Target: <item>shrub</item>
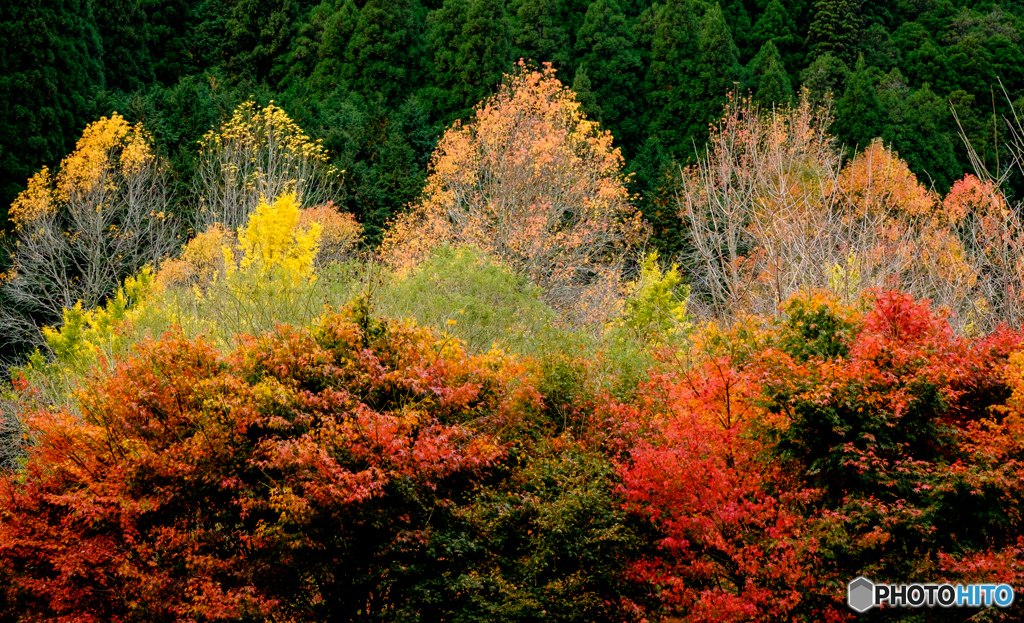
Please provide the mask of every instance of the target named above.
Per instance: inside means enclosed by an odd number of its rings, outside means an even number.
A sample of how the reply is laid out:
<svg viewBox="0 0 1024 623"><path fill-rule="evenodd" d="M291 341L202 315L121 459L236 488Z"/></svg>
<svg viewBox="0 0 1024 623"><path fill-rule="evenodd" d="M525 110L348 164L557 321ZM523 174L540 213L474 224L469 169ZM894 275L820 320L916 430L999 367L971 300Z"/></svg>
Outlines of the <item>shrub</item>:
<svg viewBox="0 0 1024 623"><path fill-rule="evenodd" d="M283 327L268 335L244 338L235 353L224 357L204 340L190 340L171 334L158 341L146 340L111 372L96 377L79 394L84 421L64 411L41 411L30 419L38 441L29 451L25 472L3 479L0 530L1 613L13 620L70 618L133 621L242 618L315 620L359 613L381 617L404 603L402 593L381 592L391 557L404 543L415 544L430 534L432 508L443 507L507 452L503 436L539 401L513 361L496 356L472 357L453 344L440 344L427 332L379 321L356 308L326 316L308 330Z"/></svg>
<svg viewBox="0 0 1024 623"><path fill-rule="evenodd" d="M546 339L550 339L556 331L557 314L541 299L541 292L524 277L509 272L476 248L441 245L420 265L406 274L395 278L379 291L374 301L379 312L389 317L414 319L422 326L431 326L465 342L471 351L478 352L496 347L523 354L535 354Z"/></svg>

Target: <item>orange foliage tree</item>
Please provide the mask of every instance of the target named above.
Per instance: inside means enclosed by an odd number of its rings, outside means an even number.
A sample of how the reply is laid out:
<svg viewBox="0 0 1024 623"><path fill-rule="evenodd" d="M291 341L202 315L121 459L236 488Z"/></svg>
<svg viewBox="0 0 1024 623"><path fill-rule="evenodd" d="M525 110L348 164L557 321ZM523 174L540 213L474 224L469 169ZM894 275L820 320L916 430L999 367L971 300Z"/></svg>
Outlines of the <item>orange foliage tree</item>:
<svg viewBox="0 0 1024 623"><path fill-rule="evenodd" d="M339 616L375 615L392 607L383 577L368 570L390 548L423 541L429 532L419 499L446 495L444 484L456 475L464 482L505 454L502 432L540 401L515 364L499 356L472 357L451 343L439 346L428 332L371 320L360 306L327 317L309 331L283 327L261 338L248 338L227 358L204 342L170 336L141 344L136 353L79 395L84 419L65 412L37 412L30 418L36 437L23 472L7 474L0 484L0 612L5 620L121 621L322 620Z"/></svg>
<svg viewBox="0 0 1024 623"><path fill-rule="evenodd" d="M979 337L957 336L945 315L907 294L876 290L865 312L840 304L835 294L798 295L783 303L781 315L766 323L697 332L695 361L642 387L637 402L609 409L633 440L620 465L624 506L657 528L657 549L633 561L630 578L647 587L660 603L661 621L849 620L852 614L845 605L845 582L859 575L890 582L1008 582L1018 590L1024 585L1024 540L1020 536L1024 449L1021 420L1024 333L1004 329Z"/></svg>
<svg viewBox="0 0 1024 623"><path fill-rule="evenodd" d="M991 330L999 321L1015 323L1022 319L1022 298L1019 283L1024 273L1022 222L993 184L967 175L943 200L922 185L903 160L878 138L845 164L839 147L828 134L829 110L811 107L805 95L796 106L765 112L746 100L731 100L723 118L711 133L709 145L696 164L682 171L677 199L680 216L687 225L690 275L696 296L691 308L718 317L746 313L773 314L789 296L802 289L829 289L852 303L865 288L895 287L951 310L955 327L966 332Z"/></svg>
<svg viewBox="0 0 1024 623"><path fill-rule="evenodd" d="M580 317L603 316L616 293L619 269L629 247L643 239L644 229L629 196L622 176L623 157L612 145L612 135L585 118L572 91L558 82L549 63L541 70L528 69L521 61L517 72L507 78L495 96L479 105L473 118L463 126L459 121L446 131L433 155L430 174L420 200L393 222L383 241L381 254L399 268L408 269L424 259L431 249L441 243L472 244L527 276L544 289L549 302Z"/></svg>

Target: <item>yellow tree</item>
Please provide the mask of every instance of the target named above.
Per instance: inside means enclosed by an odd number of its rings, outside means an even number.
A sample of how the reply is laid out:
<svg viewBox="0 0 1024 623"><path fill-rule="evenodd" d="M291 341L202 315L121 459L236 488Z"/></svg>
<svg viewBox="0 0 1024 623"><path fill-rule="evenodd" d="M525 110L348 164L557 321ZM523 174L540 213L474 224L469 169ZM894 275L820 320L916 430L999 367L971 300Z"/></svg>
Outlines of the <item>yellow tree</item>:
<svg viewBox="0 0 1024 623"><path fill-rule="evenodd" d="M217 131L210 130L200 142L200 160L197 172L196 191L200 199L197 229L205 229L215 223L220 223L232 232L244 224L263 199L271 199L293 192L302 207L312 207L331 199L339 183L339 172L330 164L328 155L319 141L313 141L283 110L272 103L260 110L251 100L241 104Z"/></svg>
<svg viewBox="0 0 1024 623"><path fill-rule="evenodd" d="M79 300L90 309L118 287L122 279L147 263L154 263L173 251L179 243L179 225L171 212L166 180L166 165L154 153L152 139L141 125L131 126L116 112L87 126L73 153L64 159L55 175L45 168L35 175L11 207L10 214L15 230L13 267L2 283L7 297L22 313L13 313L8 309L0 319L4 330L30 341L38 341L38 332L25 314L32 314L37 321L52 322L61 319L63 308L70 308Z"/></svg>
<svg viewBox="0 0 1024 623"><path fill-rule="evenodd" d="M622 153L612 146L612 135L585 117L571 90L558 81L550 64L537 71L520 62L518 70L505 80L497 93L477 107L474 116L464 125L457 121L442 137L432 158L430 173L421 197L392 223L382 245L382 255L400 269L412 268L440 243L471 244L529 278L543 289L550 303L582 320L603 317L610 308L609 300L616 295L620 267L628 249L642 239L646 231L624 185Z"/></svg>

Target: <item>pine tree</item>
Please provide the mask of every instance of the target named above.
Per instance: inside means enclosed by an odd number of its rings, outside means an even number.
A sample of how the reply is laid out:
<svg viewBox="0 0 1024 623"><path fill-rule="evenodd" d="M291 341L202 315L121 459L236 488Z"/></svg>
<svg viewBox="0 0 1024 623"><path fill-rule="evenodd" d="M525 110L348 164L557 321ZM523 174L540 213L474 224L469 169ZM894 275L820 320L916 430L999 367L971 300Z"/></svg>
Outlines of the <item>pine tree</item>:
<svg viewBox="0 0 1024 623"><path fill-rule="evenodd" d="M511 68L511 40L509 34L509 19L500 0L446 0L440 9L431 12L428 18L427 44L432 56L431 82L429 90L441 120L446 124L457 118L466 118L478 102L486 98L501 81L503 73Z"/></svg>
<svg viewBox="0 0 1024 623"><path fill-rule="evenodd" d="M461 56L463 61L463 82L470 86L463 100L464 107L469 108L493 93L502 80L503 74L511 70L511 51L510 22L502 0L471 0L462 34Z"/></svg>
<svg viewBox="0 0 1024 623"><path fill-rule="evenodd" d="M881 135L884 128L884 116L878 97L874 78L878 71L876 68L866 66L862 55L858 60L854 70L848 81L843 97L837 102L835 123L833 127L837 136L850 147L867 147L872 139Z"/></svg>
<svg viewBox="0 0 1024 623"><path fill-rule="evenodd" d="M146 18L139 0L97 0L95 4L95 16L102 42L105 83L107 89L119 89L125 91L133 91L152 83L155 77L143 26Z"/></svg>
<svg viewBox="0 0 1024 623"><path fill-rule="evenodd" d="M886 143L891 145L918 176L932 181L939 192L946 192L962 172L957 162L950 135L952 119L948 103L933 92L927 83L918 89L911 89L897 67L883 77L878 87L878 97L885 116L885 126L881 134Z"/></svg>
<svg viewBox="0 0 1024 623"><path fill-rule="evenodd" d="M692 149L691 140L700 124L694 104L694 98L699 89L697 66L693 61L698 55L698 41L699 27L691 0L668 0L654 15L651 60L647 78L648 101L652 112L652 121L648 132L671 157L685 157Z"/></svg>
<svg viewBox="0 0 1024 623"><path fill-rule="evenodd" d="M145 0L142 5L145 15L144 33L157 82L170 86L182 76L196 74L223 62L224 24L229 5L222 2L183 0Z"/></svg>
<svg viewBox="0 0 1024 623"><path fill-rule="evenodd" d="M792 71L798 70L803 64L804 57L803 48L803 42L799 36L796 22L779 0L771 0L754 26L750 38L755 50L760 51L766 42L771 41L778 50L783 64Z"/></svg>
<svg viewBox="0 0 1024 623"><path fill-rule="evenodd" d="M576 54L587 71L587 75L600 108L602 123L611 130L618 141L626 146L627 153L634 153L642 128L642 116L640 108L643 60L636 44L636 36L630 27L626 15L622 12L618 0L595 0L588 9L583 24L577 34Z"/></svg>
<svg viewBox="0 0 1024 623"><path fill-rule="evenodd" d="M233 83L245 82L257 84L268 80L275 84L285 77L288 67L288 55L294 35L300 12L300 6L297 0L236 0L227 7L222 50L226 68Z"/></svg>
<svg viewBox="0 0 1024 623"><path fill-rule="evenodd" d="M651 242L665 259L676 258L683 249L686 238L677 204L672 198L672 183L670 175L674 168L671 157L656 138L650 136L638 150L636 157L629 163L628 172L631 177L631 191L639 196L639 206L644 218L651 226Z"/></svg>
<svg viewBox="0 0 1024 623"><path fill-rule="evenodd" d="M816 58L825 53L830 53L840 60L850 64L854 59L853 55L858 40L861 27L861 20L857 10L860 4L859 0L817 0L813 8L813 18L809 27L806 43L811 59Z"/></svg>
<svg viewBox="0 0 1024 623"><path fill-rule="evenodd" d="M733 35L734 41L739 49L741 58L750 59L758 49L751 39L752 29L752 24L750 16L745 7L743 0L725 0L722 9L724 17Z"/></svg>
<svg viewBox="0 0 1024 623"><path fill-rule="evenodd" d="M849 67L830 53L826 52L817 58L800 73L802 87L808 90L811 101L815 103L821 103L827 99L832 100L843 92L850 73Z"/></svg>
<svg viewBox="0 0 1024 623"><path fill-rule="evenodd" d="M731 31L724 18L720 5L716 3L710 6L701 21L698 49L699 90L695 91L696 101L692 104L699 111L697 121L701 126L694 131L702 135L707 124L720 117L726 94L736 89L736 85L742 78L742 68L739 62L739 52L732 38ZM705 140L700 136L700 141Z"/></svg>
<svg viewBox="0 0 1024 623"><path fill-rule="evenodd" d="M420 3L416 0L368 0L361 10L355 31L348 45L346 54L349 89L368 97L380 97L391 106L399 103L418 86L422 78L423 38L420 26L422 22Z"/></svg>
<svg viewBox="0 0 1024 623"><path fill-rule="evenodd" d="M762 105L769 106L773 104L785 104L791 102L793 95L793 91L791 83L778 50L772 41L768 40L762 47L757 56L751 61L750 72L755 89L756 98Z"/></svg>
<svg viewBox="0 0 1024 623"><path fill-rule="evenodd" d="M442 111L439 117L444 118L463 107L463 94L456 91L465 90L462 84L463 71L461 53L463 30L467 22L470 0L445 0L441 7L429 13L426 22L426 45L431 57L429 84L427 91L435 109Z"/></svg>
<svg viewBox="0 0 1024 623"><path fill-rule="evenodd" d="M63 156L72 151L76 140L91 116L92 98L104 85L101 41L90 3L86 0L7 0L0 4L0 40L3 46L0 56L0 224L5 224L7 208L31 175L43 165L56 165Z"/></svg>

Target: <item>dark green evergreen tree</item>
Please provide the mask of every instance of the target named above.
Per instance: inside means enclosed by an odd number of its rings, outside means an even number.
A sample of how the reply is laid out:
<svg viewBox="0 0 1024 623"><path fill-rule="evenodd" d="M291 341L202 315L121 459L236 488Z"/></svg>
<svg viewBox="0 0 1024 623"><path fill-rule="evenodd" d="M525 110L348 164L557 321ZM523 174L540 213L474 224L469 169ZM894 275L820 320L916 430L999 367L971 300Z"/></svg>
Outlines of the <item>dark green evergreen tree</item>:
<svg viewBox="0 0 1024 623"><path fill-rule="evenodd" d="M310 11L308 19L298 28L299 34L292 46L289 83L300 83L307 80L315 93L329 93L344 83L346 73L345 54L359 18L359 10L353 0L326 0Z"/></svg>
<svg viewBox="0 0 1024 623"><path fill-rule="evenodd" d="M30 176L43 165L55 166L62 157L71 152L84 126L92 120L93 100L98 90L104 87L101 41L90 2L86 0L8 0L0 4L0 101L0 223L6 224L7 208Z"/></svg>
<svg viewBox="0 0 1024 623"><path fill-rule="evenodd" d="M572 85L572 89L575 93L576 100L580 103L581 109L588 118L596 120L600 120L602 115L602 110L598 104L597 99L592 90L592 85L585 67L580 67L577 71Z"/></svg>
<svg viewBox="0 0 1024 623"><path fill-rule="evenodd" d="M96 0L94 7L96 21L102 41L104 72L106 88L127 91L139 89L152 83L155 77L143 26L146 19L140 0Z"/></svg>
<svg viewBox="0 0 1024 623"><path fill-rule="evenodd" d="M854 70L849 79L844 93L836 106L836 119L833 126L833 130L838 138L851 148L864 148L876 137L881 136L884 129L884 116L878 97L876 87L877 68L866 66L863 57L859 57Z"/></svg>
<svg viewBox="0 0 1024 623"><path fill-rule="evenodd" d="M899 61L899 51L894 44L892 38L886 28L880 24L874 24L862 31L858 44L855 49L858 55L863 55L867 65L877 67L885 72L897 66Z"/></svg>
<svg viewBox="0 0 1024 623"><path fill-rule="evenodd" d="M565 73L571 78L572 48L572 34L571 19L566 0L514 0L509 4L515 15L514 55L539 63L551 62L555 68Z"/></svg>
<svg viewBox="0 0 1024 623"><path fill-rule="evenodd" d="M463 108L463 96L457 91L465 91L465 85L462 84L463 72L461 53L463 29L467 22L470 0L445 0L441 7L430 12L427 18L426 35L426 43L431 59L429 84L424 90L424 94L440 119L453 115L455 111Z"/></svg>
<svg viewBox="0 0 1024 623"><path fill-rule="evenodd" d="M502 0L472 0L469 6L466 22L463 28L460 48L463 65L462 82L467 85L462 104L467 110L483 99L491 95L501 82L504 73L511 71L512 65L512 43L510 33L511 24Z"/></svg>
<svg viewBox="0 0 1024 623"><path fill-rule="evenodd" d="M765 43L771 41L780 54L783 65L790 71L798 71L803 65L804 57L803 42L798 33L798 28L795 20L779 0L771 0L766 7L765 11L757 21L750 36L750 40L755 52L762 50Z"/></svg>
<svg viewBox="0 0 1024 623"><path fill-rule="evenodd" d="M809 55L813 60L825 53L830 53L843 62L850 63L854 60L854 51L858 42L861 26L861 21L858 11L860 0L816 0L812 10L813 18L809 26L806 43Z"/></svg>
<svg viewBox="0 0 1024 623"><path fill-rule="evenodd" d="M696 112L698 127L692 130L700 143L704 140L705 126L722 115L722 106L728 93L736 90L743 77L743 69L739 62L739 53L720 7L717 3L710 6L701 21L698 45L698 85L692 105Z"/></svg>
<svg viewBox="0 0 1024 623"><path fill-rule="evenodd" d="M257 84L267 80L273 85L281 81L287 73L289 52L296 33L296 25L303 8L297 0L235 0L227 8L222 47L222 55L225 60L225 68L234 83Z"/></svg>
<svg viewBox="0 0 1024 623"><path fill-rule="evenodd" d="M885 115L885 124L881 134L886 143L892 145L913 171L926 183L931 183L940 192L946 192L962 173L951 141L953 121L948 103L934 93L926 83L919 89L911 89L897 67L882 78L877 90L879 101Z"/></svg>
<svg viewBox="0 0 1024 623"><path fill-rule="evenodd" d="M393 112L377 106L363 117L354 146L357 151L345 155L340 163L347 166L349 186L349 207L363 224L365 240L371 244L379 244L387 222L412 202L421 191L426 178L427 163L435 143L436 130L429 122L427 111L415 97L411 97Z"/></svg>
<svg viewBox="0 0 1024 623"><path fill-rule="evenodd" d="M418 0L368 0L361 10L355 31L347 47L346 58L349 89L368 97L380 95L388 105L397 105L418 88L423 77L422 61L425 55L422 26L424 20Z"/></svg>
<svg viewBox="0 0 1024 623"><path fill-rule="evenodd" d="M618 0L595 0L588 9L582 26L577 34L576 53L586 71L601 112L600 120L626 148L628 154L635 153L643 127L641 103L642 91L643 60L627 17L621 9Z"/></svg>
<svg viewBox="0 0 1024 623"><path fill-rule="evenodd" d="M446 124L457 118L466 118L478 102L486 98L501 81L503 73L511 69L511 39L509 33L509 19L500 0L446 0L441 8L432 12L428 18L427 43L432 55L431 85L427 90L440 119Z"/></svg>
<svg viewBox="0 0 1024 623"><path fill-rule="evenodd" d="M756 100L764 106L770 106L774 104L787 104L793 99L793 91L791 83L778 50L770 39L762 47L758 54L751 62L749 70L754 87Z"/></svg>
<svg viewBox="0 0 1024 623"><path fill-rule="evenodd" d="M677 170L672 161L672 157L663 147L656 137L649 137L640 148L635 158L631 160L627 168L631 176L631 190L639 196L639 206L644 218L651 226L651 241L664 259L671 260L677 257L684 248L685 234L682 220L679 215L678 208L673 196L673 172Z"/></svg>
<svg viewBox="0 0 1024 623"><path fill-rule="evenodd" d="M691 142L699 129L700 123L694 100L700 90L697 64L699 27L691 0L668 0L654 15L651 58L647 79L647 87L651 118L648 135L656 140L661 149L675 158L687 158L693 148Z"/></svg>
<svg viewBox="0 0 1024 623"><path fill-rule="evenodd" d="M816 58L811 64L800 73L802 87L806 89L812 102L819 103L839 97L843 91L850 73L849 67L830 53L824 53Z"/></svg>
<svg viewBox="0 0 1024 623"><path fill-rule="evenodd" d="M722 7L724 17L733 35L734 42L739 50L741 59L750 59L757 52L757 48L751 38L752 30L752 22L743 0L724 0Z"/></svg>

